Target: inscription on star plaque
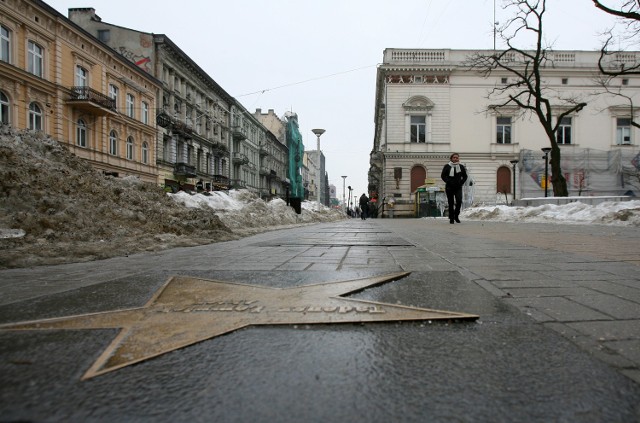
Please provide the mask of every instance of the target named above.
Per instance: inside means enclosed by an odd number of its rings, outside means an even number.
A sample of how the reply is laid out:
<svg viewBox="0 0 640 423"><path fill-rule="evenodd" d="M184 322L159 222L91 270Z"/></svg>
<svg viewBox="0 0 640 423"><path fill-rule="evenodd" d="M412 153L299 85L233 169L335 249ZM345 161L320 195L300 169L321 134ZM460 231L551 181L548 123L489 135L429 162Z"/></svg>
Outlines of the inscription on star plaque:
<svg viewBox="0 0 640 423"><path fill-rule="evenodd" d="M435 320L477 320L477 315L413 307L347 298L343 296L374 286L400 279L410 273L402 272L376 277L285 288L274 288L180 276L171 277L143 307L0 325L0 330L53 330L121 328L120 332L98 359L86 372L81 379L87 379L252 325L275 325L320 324Z"/></svg>

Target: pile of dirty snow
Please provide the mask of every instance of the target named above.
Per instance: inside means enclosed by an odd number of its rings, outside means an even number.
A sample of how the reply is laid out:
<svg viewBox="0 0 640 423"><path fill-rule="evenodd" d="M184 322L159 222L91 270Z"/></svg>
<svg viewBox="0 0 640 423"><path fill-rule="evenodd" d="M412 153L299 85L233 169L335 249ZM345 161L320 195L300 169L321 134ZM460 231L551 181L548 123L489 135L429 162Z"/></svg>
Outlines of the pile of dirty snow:
<svg viewBox="0 0 640 423"><path fill-rule="evenodd" d="M117 178L106 176L92 168L87 162L70 153L64 145L38 132L14 130L6 126L0 126L0 268L22 267L87 261L148 251L155 251L184 246L192 246L235 239L286 224L319 222L344 218L340 213L327 210L298 216L280 200L266 203L247 191L211 194L220 200L216 207L205 204L204 195L168 194L156 185L142 182L136 178Z"/></svg>

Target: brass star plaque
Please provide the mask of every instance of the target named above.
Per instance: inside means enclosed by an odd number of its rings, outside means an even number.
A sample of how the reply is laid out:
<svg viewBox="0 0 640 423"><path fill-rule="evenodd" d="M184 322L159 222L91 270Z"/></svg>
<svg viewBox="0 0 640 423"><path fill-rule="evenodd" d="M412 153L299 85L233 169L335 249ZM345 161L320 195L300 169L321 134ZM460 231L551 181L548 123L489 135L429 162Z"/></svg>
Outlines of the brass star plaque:
<svg viewBox="0 0 640 423"><path fill-rule="evenodd" d="M478 319L477 315L427 309L346 298L342 296L370 287L399 279L410 273L402 272L384 276L287 288L273 288L179 276L171 277L143 307L0 325L0 330L37 330L122 328L120 332L81 379L87 379L185 347L247 326L260 325L324 324L447 319L451 320Z"/></svg>

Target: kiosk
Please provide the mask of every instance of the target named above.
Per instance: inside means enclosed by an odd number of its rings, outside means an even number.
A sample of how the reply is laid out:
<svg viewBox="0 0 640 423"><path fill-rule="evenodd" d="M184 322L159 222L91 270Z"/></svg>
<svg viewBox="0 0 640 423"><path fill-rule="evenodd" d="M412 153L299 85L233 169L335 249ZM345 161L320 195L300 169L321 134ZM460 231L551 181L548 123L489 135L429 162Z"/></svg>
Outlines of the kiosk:
<svg viewBox="0 0 640 423"><path fill-rule="evenodd" d="M425 185L420 186L416 189L414 203L414 212L415 217L441 217L442 215L440 208L438 206L438 202L446 201L446 196L442 187L436 185L434 181L427 180Z"/></svg>

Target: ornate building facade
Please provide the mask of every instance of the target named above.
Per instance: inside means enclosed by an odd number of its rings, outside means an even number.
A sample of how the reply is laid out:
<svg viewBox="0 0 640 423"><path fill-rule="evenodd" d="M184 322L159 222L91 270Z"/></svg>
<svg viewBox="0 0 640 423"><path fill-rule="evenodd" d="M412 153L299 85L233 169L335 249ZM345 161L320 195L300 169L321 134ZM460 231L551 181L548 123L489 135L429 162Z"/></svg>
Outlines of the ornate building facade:
<svg viewBox="0 0 640 423"><path fill-rule="evenodd" d="M153 112L157 107L157 94L162 83L115 52L106 44L96 41L90 34L46 4L37 0L8 0L0 2L0 116L2 124L43 132L66 144L72 152L106 174L116 176L135 176L147 182L155 182L157 178L156 153L157 129Z"/></svg>
<svg viewBox="0 0 640 423"><path fill-rule="evenodd" d="M149 110L161 131L157 144L156 155L158 171L158 183L172 189L194 189L201 184L204 189L230 189L233 178L236 182L235 186L240 186L238 174L231 177L232 167L231 147L239 141L233 134L241 134L231 129L232 109L237 108L235 99L222 88L166 35L146 33L103 22L93 8L69 8L69 18L97 38L128 59L143 71L156 77L162 84L158 91L159 105Z"/></svg>
<svg viewBox="0 0 640 423"><path fill-rule="evenodd" d="M396 216L415 216L419 211L420 191L440 192L443 188L440 173L452 152L458 152L470 175L465 191L465 203L495 203L502 198L509 203L515 197L542 196L549 177L545 172L545 159L541 150L550 143L536 117L525 114L513 107L499 107L493 103L489 95L494 88L509 83L513 76L506 72L495 71L488 77L468 69L468 58L478 51L385 49L383 62L377 70L375 113L375 132L369 172L369 194L375 198L395 197ZM599 52L566 51L552 53L553 65L545 68L543 78L548 89L558 94L556 107L562 106L561 99L583 99L588 105L579 112L565 118L561 124L557 139L562 155L562 168L569 183L569 195L620 195L626 192L640 192L640 185L632 179L640 173L640 131L631 125L631 117L638 118L628 99L640 102L640 77L631 75L614 82L611 90L606 90L596 82ZM629 63L637 63L640 53L630 52L617 59Z"/></svg>

